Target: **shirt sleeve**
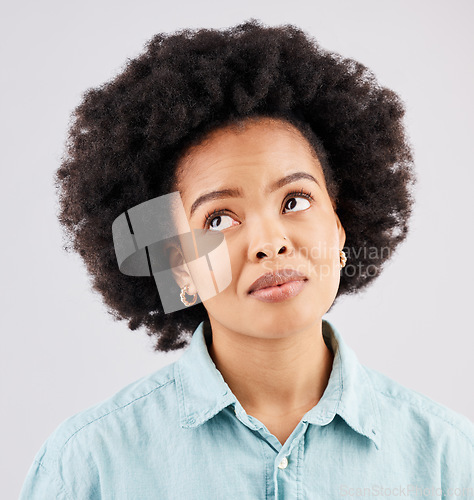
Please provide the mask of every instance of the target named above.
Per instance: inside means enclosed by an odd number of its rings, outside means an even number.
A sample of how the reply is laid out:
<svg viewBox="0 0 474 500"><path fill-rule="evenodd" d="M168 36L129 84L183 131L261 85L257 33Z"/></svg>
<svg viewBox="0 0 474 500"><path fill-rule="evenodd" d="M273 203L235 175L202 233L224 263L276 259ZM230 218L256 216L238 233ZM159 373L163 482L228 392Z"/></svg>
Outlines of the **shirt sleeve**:
<svg viewBox="0 0 474 500"><path fill-rule="evenodd" d="M66 492L60 478L50 471L43 465L35 459L29 470L23 485L20 495L19 500L42 500L46 499L65 500L73 500Z"/></svg>
<svg viewBox="0 0 474 500"><path fill-rule="evenodd" d="M450 498L474 498L474 425L464 417L459 417L460 424L455 433L451 437L446 444L446 453L442 462L443 494Z"/></svg>

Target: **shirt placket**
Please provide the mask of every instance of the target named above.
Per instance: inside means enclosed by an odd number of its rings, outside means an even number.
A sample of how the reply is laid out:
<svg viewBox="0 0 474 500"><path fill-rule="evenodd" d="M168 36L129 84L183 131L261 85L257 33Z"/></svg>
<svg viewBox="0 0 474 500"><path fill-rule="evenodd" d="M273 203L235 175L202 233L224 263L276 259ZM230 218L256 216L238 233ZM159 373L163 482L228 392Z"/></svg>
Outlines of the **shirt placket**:
<svg viewBox="0 0 474 500"><path fill-rule="evenodd" d="M269 432L265 425L255 418L235 409L234 410L237 418L245 425L259 434L262 439L268 444L273 458L272 467L272 494L269 498L273 500L303 500L302 476L303 470L302 464L304 452L304 436L309 422L301 420L283 446L274 435Z"/></svg>
<svg viewBox="0 0 474 500"><path fill-rule="evenodd" d="M273 471L274 495L275 500L302 500L302 480L304 445L304 437L308 423L304 421L301 421L279 451L275 458Z"/></svg>

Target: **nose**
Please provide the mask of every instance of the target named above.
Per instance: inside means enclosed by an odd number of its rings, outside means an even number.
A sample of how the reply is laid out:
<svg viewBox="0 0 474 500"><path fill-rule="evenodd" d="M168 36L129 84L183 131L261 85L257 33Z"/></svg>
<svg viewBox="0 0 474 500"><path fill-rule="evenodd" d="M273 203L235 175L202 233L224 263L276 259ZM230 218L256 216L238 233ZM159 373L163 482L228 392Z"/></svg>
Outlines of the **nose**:
<svg viewBox="0 0 474 500"><path fill-rule="evenodd" d="M285 235L282 225L269 220L265 221L261 220L259 224L253 223L257 225L252 230L248 247L248 259L252 262L260 262L264 260L272 260L279 254L290 255L294 249L290 241Z"/></svg>

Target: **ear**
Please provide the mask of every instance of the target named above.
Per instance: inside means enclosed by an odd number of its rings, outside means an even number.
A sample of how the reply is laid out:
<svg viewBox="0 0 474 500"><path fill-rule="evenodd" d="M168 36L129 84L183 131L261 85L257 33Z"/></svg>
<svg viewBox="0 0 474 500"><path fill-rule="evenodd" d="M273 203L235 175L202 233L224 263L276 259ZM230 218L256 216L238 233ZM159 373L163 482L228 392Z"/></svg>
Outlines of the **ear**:
<svg viewBox="0 0 474 500"><path fill-rule="evenodd" d="M174 242L169 244L167 250L170 268L177 284L180 289L186 285L189 285L188 292L189 295L194 295L197 291L192 278L191 274L183 256L182 250L176 242Z"/></svg>
<svg viewBox="0 0 474 500"><path fill-rule="evenodd" d="M346 238L346 234L341 222L336 212L335 211L336 221L339 237L339 248L342 250L345 244Z"/></svg>

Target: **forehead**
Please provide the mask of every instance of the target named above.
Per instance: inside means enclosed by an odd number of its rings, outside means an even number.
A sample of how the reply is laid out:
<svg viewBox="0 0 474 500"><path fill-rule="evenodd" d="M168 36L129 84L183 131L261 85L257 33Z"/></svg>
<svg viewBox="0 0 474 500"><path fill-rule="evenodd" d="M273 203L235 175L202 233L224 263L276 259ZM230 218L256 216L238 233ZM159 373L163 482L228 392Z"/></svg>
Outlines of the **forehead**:
<svg viewBox="0 0 474 500"><path fill-rule="evenodd" d="M324 183L324 178L320 164L312 147L301 133L292 125L284 121L266 118L255 121L249 121L239 126L228 126L214 131L199 144L190 148L178 164L177 173L178 186L184 198L188 192L211 187L223 181L238 183L259 179L264 182L292 170L301 170L305 166ZM239 173L246 172L245 177L235 177Z"/></svg>

